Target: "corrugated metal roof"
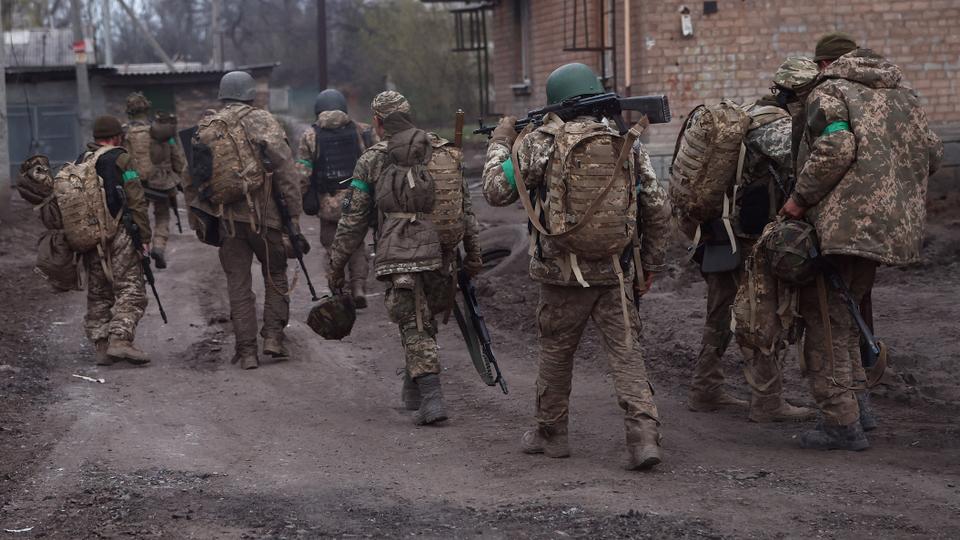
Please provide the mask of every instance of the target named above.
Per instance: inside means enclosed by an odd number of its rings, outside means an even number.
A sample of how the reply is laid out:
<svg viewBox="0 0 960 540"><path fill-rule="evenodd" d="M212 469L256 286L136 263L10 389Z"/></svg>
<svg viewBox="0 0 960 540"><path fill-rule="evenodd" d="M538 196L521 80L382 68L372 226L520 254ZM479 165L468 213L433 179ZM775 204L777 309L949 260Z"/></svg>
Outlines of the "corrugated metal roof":
<svg viewBox="0 0 960 540"><path fill-rule="evenodd" d="M143 63L141 64L117 64L113 66L118 75L146 75L169 74L172 72L167 65L163 63ZM223 71L210 65L205 65L199 62L191 62L175 61L174 65L176 73L220 73Z"/></svg>
<svg viewBox="0 0 960 540"><path fill-rule="evenodd" d="M71 29L58 29L39 28L11 30L5 33L4 43L7 63L10 68L40 67L51 68L73 66L75 62L73 47L73 35ZM95 54L93 50L92 41L88 40L87 64L95 64Z"/></svg>

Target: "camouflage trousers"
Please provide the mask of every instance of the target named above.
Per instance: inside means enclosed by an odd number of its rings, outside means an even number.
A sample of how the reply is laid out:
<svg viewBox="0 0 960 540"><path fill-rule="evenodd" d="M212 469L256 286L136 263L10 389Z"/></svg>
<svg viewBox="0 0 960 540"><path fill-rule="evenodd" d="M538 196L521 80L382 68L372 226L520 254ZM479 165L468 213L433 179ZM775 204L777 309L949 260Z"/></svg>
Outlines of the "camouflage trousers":
<svg viewBox="0 0 960 540"><path fill-rule="evenodd" d="M136 327L143 315L148 302L142 273L141 256L135 252L130 238L122 227L108 245L103 258L96 249L83 253L83 263L87 273L87 311L84 323L86 335L93 342L107 339L112 337L133 342L135 337Z"/></svg>
<svg viewBox="0 0 960 540"><path fill-rule="evenodd" d="M352 254L346 265L346 272L347 282L352 284L358 282L365 283L369 272L369 260L365 246L361 246L357 251ZM325 274L329 273L329 251L333 244L337 228L338 222L329 220L320 219L320 242L327 252L327 256L322 257Z"/></svg>
<svg viewBox="0 0 960 540"><path fill-rule="evenodd" d="M395 279L388 287L385 294L385 304L390 320L398 325L405 356L405 370L412 379L428 374L439 374L441 370L436 339L438 328L436 318L452 306L452 277L448 274L436 271L406 274L413 277L416 284L398 286ZM420 307L421 328L417 328L417 294L421 294Z"/></svg>
<svg viewBox="0 0 960 540"><path fill-rule="evenodd" d="M287 261L280 231L268 227L263 234L257 234L248 223L237 222L235 235L231 237L223 223L220 232L223 242L219 250L219 257L226 276L231 317L236 341L236 352L240 354L257 351L257 323L256 296L252 289L251 265L254 257L259 261L264 282L264 303L262 315L263 321L260 336L280 337L288 323L290 302L287 277Z"/></svg>
<svg viewBox="0 0 960 540"><path fill-rule="evenodd" d="M627 334L623 313L620 288L606 286L584 287L541 284L537 320L540 345L539 368L537 381L536 422L543 427L567 428L569 414L569 400L572 384L574 356L588 321L592 319L602 338L602 342L607 355L619 406L624 410L626 428L628 432L646 418L660 421L653 397L653 389L647 378L639 342L640 321L631 299L629 303L630 335L631 345L624 341Z"/></svg>
<svg viewBox="0 0 960 540"><path fill-rule="evenodd" d="M153 230L153 237L151 241L151 249L163 253L168 242L171 216L171 205L169 199L159 199L147 198L152 207L154 219Z"/></svg>
<svg viewBox="0 0 960 540"><path fill-rule="evenodd" d="M812 394L822 413L824 422L833 425L850 425L859 419L859 409L854 390L843 387L863 386L866 378L861 362L859 329L847 309L841 295L826 284L827 308L832 336L832 344L828 342L825 326L822 319L818 288L816 283L800 289L800 315L804 318L805 333L803 351L804 368L809 379ZM853 256L828 256L848 287L856 303L860 304L865 294L872 289L876 274L877 262ZM833 352L833 367L830 362L830 347Z"/></svg>

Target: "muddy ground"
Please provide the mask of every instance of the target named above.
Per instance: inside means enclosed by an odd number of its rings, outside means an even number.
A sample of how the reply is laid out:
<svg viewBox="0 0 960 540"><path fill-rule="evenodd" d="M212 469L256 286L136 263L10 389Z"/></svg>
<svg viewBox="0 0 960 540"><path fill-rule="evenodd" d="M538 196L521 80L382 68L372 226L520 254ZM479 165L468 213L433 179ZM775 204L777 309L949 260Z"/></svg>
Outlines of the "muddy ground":
<svg viewBox="0 0 960 540"><path fill-rule="evenodd" d="M622 425L596 334L590 331L579 354L572 401L571 458L557 461L518 452L519 433L530 425L534 399L536 330L532 320L538 291L525 277L523 254L507 257L481 279L481 295L511 394L481 384L451 324L441 330L445 390L453 418L442 427L415 427L399 403L401 355L395 328L387 321L378 285L352 336L341 342L324 342L304 325L310 301L302 282L294 294L289 338L294 358L245 373L229 363L232 347L225 290L216 251L185 235L172 238L169 269L156 273L171 324L163 325L152 301L137 340L154 357L150 367L96 367L82 332L83 293L53 294L31 270L39 223L23 202L14 203L14 220L0 225L0 533L0 538L252 538L372 537L485 538L960 538L960 380L957 349L960 333L960 217L955 200L933 200L926 260L913 268L881 270L875 295L878 333L890 344L897 376L875 399L883 425L871 435L873 449L858 454L799 451L795 436L809 426L748 424L744 410L700 415L686 410L684 401L704 313L704 285L683 262L679 244L672 252L673 267L643 300L644 352L664 422L666 461L652 473L624 472ZM478 198L489 247L505 250L523 243L519 208L491 210ZM791 356L787 394L795 401L810 401ZM735 350L726 357L731 390L747 397ZM315 281L323 284L317 252L307 258ZM74 373L106 380L102 385L75 378Z"/></svg>

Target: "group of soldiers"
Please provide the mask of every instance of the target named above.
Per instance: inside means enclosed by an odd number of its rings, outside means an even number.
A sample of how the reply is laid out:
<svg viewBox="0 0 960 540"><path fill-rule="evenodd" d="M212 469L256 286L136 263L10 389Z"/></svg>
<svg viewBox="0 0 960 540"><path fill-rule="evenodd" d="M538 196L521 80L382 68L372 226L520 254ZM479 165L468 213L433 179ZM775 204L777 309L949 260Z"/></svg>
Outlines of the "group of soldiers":
<svg viewBox="0 0 960 540"><path fill-rule="evenodd" d="M254 106L255 81L245 72L230 72L220 81L221 110L207 112L193 137L192 160L186 160L175 130L156 129L177 122L168 116L147 122L148 103L137 93L128 100L128 126L109 116L96 119L91 147L77 162L95 159L111 216L128 211L144 242L137 247L123 228L100 249L82 254L89 278L86 332L97 348L97 364L150 361L132 342L146 303L140 259L149 255L163 268L171 202L181 186L190 209L190 223L203 241L217 246L225 276L236 343L234 359L244 370L259 366L259 352L279 359L289 356L284 335L289 318L288 256L311 249L299 226L303 210L319 216L328 287L363 308L369 261L363 242L371 228L376 244L373 274L386 285L385 303L390 320L397 325L406 363L400 397L418 424L435 424L448 418L441 385L437 318L451 309L456 269L476 275L483 265L477 222L462 171L462 152L452 143L416 127L409 101L397 91L385 91L373 98L371 127L351 120L343 94L329 88L316 97L316 123L302 136L295 156L280 124L270 113ZM503 117L491 135L483 171L482 194L493 207L520 203L527 209L531 234L530 277L541 285L536 317L540 347L534 428L521 435L522 452L553 457L569 456L568 425L573 359L589 319L597 327L610 362L618 404L624 411L628 469L649 469L662 461L660 417L640 352L640 321L633 303L666 268L665 251L673 230L669 200L638 137L647 126L643 120L623 134L606 119L589 114L570 117L551 115L519 132L514 117ZM815 58L789 57L773 77L772 93L745 109L757 121L746 135L742 177L749 188L795 178L793 191L765 191L769 196L745 211L761 216L759 227L734 226L741 250L752 254L765 225L778 219L806 220L815 227L822 252L834 262L858 302L871 289L878 264L907 264L917 259L921 243L926 177L937 169L943 146L929 129L914 92L901 85L899 68L840 33L819 40ZM707 284L707 318L689 397L689 409L706 412L725 407L749 407L749 419L758 422L821 420L799 440L807 448L860 450L868 446L864 432L876 426L859 366L859 335L838 294L811 286L799 288L797 305L805 333L802 360L819 411L789 404L782 397L783 342L765 351L742 345L751 402L740 400L725 391L720 359L731 340L731 304L748 273L743 262L737 269L703 274ZM566 64L546 79L547 101L554 104L605 92L595 73L583 64ZM260 262L266 291L259 332L251 275L253 257ZM243 149L225 156L221 139ZM147 202L155 204L155 226L148 219Z"/></svg>

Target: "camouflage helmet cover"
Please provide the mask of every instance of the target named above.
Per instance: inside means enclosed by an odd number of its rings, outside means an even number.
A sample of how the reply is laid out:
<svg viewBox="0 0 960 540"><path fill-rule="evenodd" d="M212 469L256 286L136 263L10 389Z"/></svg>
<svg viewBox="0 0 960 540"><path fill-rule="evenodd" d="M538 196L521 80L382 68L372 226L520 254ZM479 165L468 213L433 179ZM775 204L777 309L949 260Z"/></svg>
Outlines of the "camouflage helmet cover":
<svg viewBox="0 0 960 540"><path fill-rule="evenodd" d="M126 113L131 116L148 112L151 107L151 103L142 92L131 92L126 99Z"/></svg>
<svg viewBox="0 0 960 540"><path fill-rule="evenodd" d="M320 300L310 311L307 321L308 326L317 334L328 340L339 340L349 335L356 320L356 309L352 296L345 294L338 295L325 295Z"/></svg>
<svg viewBox="0 0 960 540"><path fill-rule="evenodd" d="M600 94L605 91L594 71L586 65L581 63L568 63L554 70L548 77L546 84L547 100L549 104L559 103L570 98Z"/></svg>
<svg viewBox="0 0 960 540"><path fill-rule="evenodd" d="M764 233L762 244L765 250L769 271L778 279L799 286L807 285L816 277L816 270L813 258L818 242L815 228L810 224L801 220L784 220L770 224L770 230Z"/></svg>
<svg viewBox="0 0 960 540"><path fill-rule="evenodd" d="M815 62L808 57L798 56L793 56L787 58L779 67L773 77L773 83L777 86L791 90L795 90L808 84L814 80L818 74L818 68Z"/></svg>
<svg viewBox="0 0 960 540"><path fill-rule="evenodd" d="M371 108L373 112L377 117L384 118L395 112L410 113L410 105L407 99L401 93L390 90L382 92L374 97L371 103Z"/></svg>
<svg viewBox="0 0 960 540"><path fill-rule="evenodd" d="M348 113L347 106L347 101L344 95L336 89L328 88L318 94L315 101L314 112L316 114L326 111L338 110L344 113Z"/></svg>
<svg viewBox="0 0 960 540"><path fill-rule="evenodd" d="M249 73L242 71L231 71L223 76L220 81L218 97L219 100L231 100L245 102L250 102L254 101L256 94L256 84L253 78Z"/></svg>

